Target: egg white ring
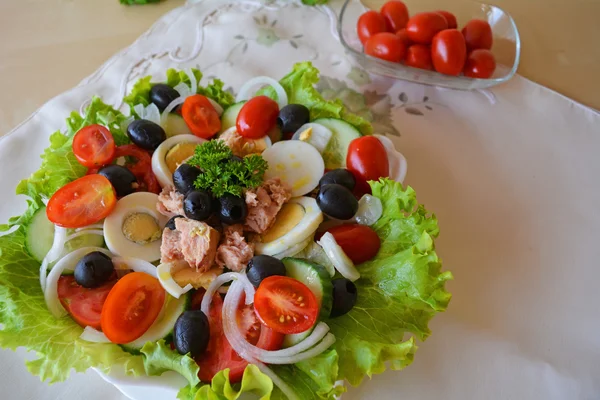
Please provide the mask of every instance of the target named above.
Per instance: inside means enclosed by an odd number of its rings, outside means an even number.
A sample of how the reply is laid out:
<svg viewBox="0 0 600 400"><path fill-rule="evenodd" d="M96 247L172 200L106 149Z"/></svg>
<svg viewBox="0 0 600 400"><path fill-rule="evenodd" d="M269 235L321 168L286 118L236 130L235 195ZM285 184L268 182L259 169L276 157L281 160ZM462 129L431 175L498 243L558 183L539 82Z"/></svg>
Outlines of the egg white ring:
<svg viewBox="0 0 600 400"><path fill-rule="evenodd" d="M174 263L163 263L158 265L156 269L158 279L164 289L172 296L178 298L182 295L193 289L193 285L189 284L182 288L173 278L172 274L174 265Z"/></svg>
<svg viewBox="0 0 600 400"><path fill-rule="evenodd" d="M290 230L282 236L268 243L257 243L255 246L255 254L275 255L283 252L298 244L303 242L314 234L323 220L323 214L317 204L315 199L308 197L293 198L288 202L298 204L304 208L305 214L301 220Z"/></svg>
<svg viewBox="0 0 600 400"><path fill-rule="evenodd" d="M162 188L163 187L168 186L173 186L172 172L169 169L165 160L167 153L176 145L185 142L190 142L200 144L204 143L206 140L191 134L184 134L180 135L176 135L169 138L162 142L152 155L152 160L151 164L152 170Z"/></svg>
<svg viewBox="0 0 600 400"><path fill-rule="evenodd" d="M407 161L405 157L401 153L396 150L394 145L392 141L388 138L382 135L374 135L385 147L389 162L389 178L393 180L398 182L403 183L407 173Z"/></svg>
<svg viewBox="0 0 600 400"><path fill-rule="evenodd" d="M160 247L162 242L160 239L144 245L138 244L127 239L123 233L122 228L124 221L130 214L137 213L147 213L156 219L162 232L168 219L157 211L158 195L147 192L137 192L126 196L118 201L114 210L104 221L104 240L109 250L116 255L123 257L131 257L140 259L145 261L152 262L160 259L161 255Z"/></svg>

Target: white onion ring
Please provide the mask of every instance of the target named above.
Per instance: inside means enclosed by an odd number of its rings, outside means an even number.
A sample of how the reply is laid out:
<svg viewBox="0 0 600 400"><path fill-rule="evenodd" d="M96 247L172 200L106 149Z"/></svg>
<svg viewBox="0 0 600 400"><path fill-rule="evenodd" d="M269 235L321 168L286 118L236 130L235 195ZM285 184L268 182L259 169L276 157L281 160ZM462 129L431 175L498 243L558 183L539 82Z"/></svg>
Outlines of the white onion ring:
<svg viewBox="0 0 600 400"><path fill-rule="evenodd" d="M51 248L48 252L45 258L47 258L49 263L57 260L61 255L63 253L65 244L67 240L67 236L68 230L65 228L55 225L54 232L54 240Z"/></svg>
<svg viewBox="0 0 600 400"><path fill-rule="evenodd" d="M83 227L75 229L75 232L77 232L90 229L103 229L103 223L99 223L97 224L93 224Z"/></svg>
<svg viewBox="0 0 600 400"><path fill-rule="evenodd" d="M179 97L175 99L164 109L164 110L161 116L161 118L160 125L164 127L166 124L167 117L171 112L173 110L179 105L184 103L185 99L184 97Z"/></svg>
<svg viewBox="0 0 600 400"><path fill-rule="evenodd" d="M198 83L192 69L188 68L184 70L184 71L190 80L190 89L192 93L192 94L196 94L198 89Z"/></svg>
<svg viewBox="0 0 600 400"><path fill-rule="evenodd" d="M86 326L83 331L79 338L85 341L95 343L112 343L106 336L103 332L97 330L89 326Z"/></svg>
<svg viewBox="0 0 600 400"><path fill-rule="evenodd" d="M66 239L67 242L75 238L86 235L91 235L91 234L103 236L104 233L102 229L98 230L92 229L88 229L90 230L85 230L76 232L68 236Z"/></svg>
<svg viewBox="0 0 600 400"><path fill-rule="evenodd" d="M233 281L240 281L242 284L246 294L245 299L245 303L248 305L253 303L255 290L254 288L245 275L237 272L229 272L220 275L211 282L204 295L201 304L201 311L206 315L208 315L213 297L217 290L226 283Z"/></svg>
<svg viewBox="0 0 600 400"><path fill-rule="evenodd" d="M275 91L277 95L277 102L280 109L288 104L288 98L286 93L284 89L279 82L269 77L264 76L260 76L251 79L244 84L241 88L236 98L236 103L241 101L248 100L255 95L256 92L251 91L254 87L268 85L272 87Z"/></svg>
<svg viewBox="0 0 600 400"><path fill-rule="evenodd" d="M353 218L358 224L370 226L377 222L381 216L383 212L383 208L381 200L379 198L372 196L368 194L364 194L361 198L358 203L358 208L357 212Z"/></svg>
<svg viewBox="0 0 600 400"><path fill-rule="evenodd" d="M337 243L334 237L330 232L326 232L317 243L321 246L331 261L338 272L344 277L352 281L354 281L360 278L360 274L352 262Z"/></svg>
<svg viewBox="0 0 600 400"><path fill-rule="evenodd" d="M262 361L268 364L294 364L315 357L320 354L327 350L330 346L334 344L336 340L335 336L331 333L327 333L323 340L315 346L308 350L291 356L281 357L266 356L258 358Z"/></svg>
<svg viewBox="0 0 600 400"><path fill-rule="evenodd" d="M193 285L189 284L182 288L172 277L172 271L173 263L161 263L156 269L159 281L164 289L173 297L177 298L193 289Z"/></svg>
<svg viewBox="0 0 600 400"><path fill-rule="evenodd" d="M113 257L112 261L116 269L130 269L136 272L142 272L152 276L158 279L157 271L155 266L149 262L138 258L130 257Z"/></svg>
<svg viewBox="0 0 600 400"><path fill-rule="evenodd" d="M48 259L45 257L42 261L39 272L40 285L43 292L45 291L46 287L47 276L48 274L47 268L49 264Z"/></svg>
<svg viewBox="0 0 600 400"><path fill-rule="evenodd" d="M220 116L223 114L224 110L216 101L208 97L207 98L211 104L212 104L219 116Z"/></svg>
<svg viewBox="0 0 600 400"><path fill-rule="evenodd" d="M172 88L175 90L179 93L181 97L187 98L189 96L193 94L189 86L182 82L180 82L174 87Z"/></svg>
<svg viewBox="0 0 600 400"><path fill-rule="evenodd" d="M311 334L303 340L295 345L287 348L273 351L266 350L256 347L255 351L257 358L267 363L271 363L265 360L262 360L264 356L279 358L293 356L309 349L318 344L328 333L330 329L328 325L323 322L319 322Z"/></svg>
<svg viewBox="0 0 600 400"><path fill-rule="evenodd" d="M388 138L382 135L373 135L385 146L388 157L389 169L389 178L402 184L407 172L407 162L405 157L401 153L396 150L393 142Z"/></svg>
<svg viewBox="0 0 600 400"><path fill-rule="evenodd" d="M66 311L60 302L58 296L58 280L64 270L73 270L82 257L92 252L98 251L110 257L112 253L104 248L96 247L85 247L76 250L68 254L58 261L47 276L47 284L44 293L45 302L50 312L57 318L59 318L64 315Z"/></svg>

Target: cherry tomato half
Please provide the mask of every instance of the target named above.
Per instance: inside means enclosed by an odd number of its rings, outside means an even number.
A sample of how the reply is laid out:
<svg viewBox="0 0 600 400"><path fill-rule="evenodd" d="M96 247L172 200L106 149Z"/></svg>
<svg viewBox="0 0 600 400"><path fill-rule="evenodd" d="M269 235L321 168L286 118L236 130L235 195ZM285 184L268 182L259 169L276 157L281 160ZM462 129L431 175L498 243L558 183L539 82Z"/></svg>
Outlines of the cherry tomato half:
<svg viewBox="0 0 600 400"><path fill-rule="evenodd" d="M406 27L409 37L412 42L422 44L430 44L437 33L447 28L448 26L446 19L441 14L434 12L424 12L422 13L418 13L411 17L407 23Z"/></svg>
<svg viewBox="0 0 600 400"><path fill-rule="evenodd" d="M197 94L186 98L181 109L181 113L187 126L194 135L205 139L209 139L221 130L221 125L220 117L214 107L210 102L207 97Z"/></svg>
<svg viewBox="0 0 600 400"><path fill-rule="evenodd" d="M111 133L105 126L94 124L85 127L79 130L74 136L72 146L73 152L79 163L89 168L103 166L110 163L113 159L115 154L115 143Z"/></svg>
<svg viewBox="0 0 600 400"><path fill-rule="evenodd" d="M200 368L199 379L204 382L209 383L218 372L226 368L230 369L229 377L232 384L241 381L245 369L248 363L237 354L231 347L224 334L222 326L222 312L223 300L217 292L213 298L209 314L210 332L210 337L207 349L203 354L195 359ZM240 330L244 332L247 340L258 347L267 350L277 350L281 348L285 335L276 332L261 324L251 306L245 306L241 301L238 313L238 323ZM200 304L203 293L199 291L193 297L192 304Z"/></svg>
<svg viewBox="0 0 600 400"><path fill-rule="evenodd" d="M386 22L383 16L379 13L375 11L371 10L364 13L360 16L357 22L357 33L360 40L363 46L369 38L375 34L387 31L387 27Z"/></svg>
<svg viewBox="0 0 600 400"><path fill-rule="evenodd" d="M465 64L467 50L464 38L460 31L453 29L449 29L440 32L435 36L432 43L431 50L433 65L436 71L445 74L455 76L459 75L462 71Z"/></svg>
<svg viewBox="0 0 600 400"><path fill-rule="evenodd" d="M414 44L407 49L407 53L404 60L405 64L412 67L417 68L428 70L433 70L433 67L431 55L431 50L430 46L426 45L418 44Z"/></svg>
<svg viewBox="0 0 600 400"><path fill-rule="evenodd" d="M457 24L457 19L455 15L447 11L441 10L435 12L439 13L446 19L448 27L448 29L456 29L458 25Z"/></svg>
<svg viewBox="0 0 600 400"><path fill-rule="evenodd" d="M490 50L482 49L477 49L470 52L467 58L463 72L465 76L474 78L487 79L492 76L496 68L496 63L494 55Z"/></svg>
<svg viewBox="0 0 600 400"><path fill-rule="evenodd" d="M349 146L346 161L346 167L356 178L355 194L359 194L370 193L370 187L367 182L370 180L377 180L382 177L389 177L389 163L386 149L379 139L373 136L363 136L352 141Z"/></svg>
<svg viewBox="0 0 600 400"><path fill-rule="evenodd" d="M125 165L136 177L139 183L143 184L139 189L139 191L146 191L159 194L161 189L151 167L151 157L149 152L133 144L130 144L117 147L115 158L124 157L132 157L138 160L134 163L128 163Z"/></svg>
<svg viewBox="0 0 600 400"><path fill-rule="evenodd" d="M150 275L142 272L133 272L126 275L117 282L109 293L102 309L101 318L102 331L112 343L124 344L135 340L144 334L157 318L164 304L166 294L159 281Z"/></svg>
<svg viewBox="0 0 600 400"><path fill-rule="evenodd" d="M407 49L412 43L405 28L404 28L397 31L396 34L401 39Z"/></svg>
<svg viewBox="0 0 600 400"><path fill-rule="evenodd" d="M67 184L54 193L48 202L46 211L48 219L55 224L67 228L76 228L83 227L98 222L110 214L116 205L116 194L113 187L108 179L100 175L87 175Z"/></svg>
<svg viewBox="0 0 600 400"><path fill-rule="evenodd" d="M237 117L236 126L238 134L244 137L252 139L258 139L263 137L276 125L279 108L278 103L266 96L256 96L247 101L242 107Z"/></svg>
<svg viewBox="0 0 600 400"><path fill-rule="evenodd" d="M481 49L491 49L493 41L493 36L491 27L487 21L477 19L473 19L468 22L462 30L468 50Z"/></svg>
<svg viewBox="0 0 600 400"><path fill-rule="evenodd" d="M58 295L61 303L71 316L80 326L84 327L89 326L97 329L101 329L101 312L105 301L110 291L116 282L116 280L112 280L101 286L93 289L84 288L76 283L73 275L68 276L61 276L58 281Z"/></svg>
<svg viewBox="0 0 600 400"><path fill-rule="evenodd" d="M382 7L380 11L381 15L385 18L387 29L390 32L395 32L405 27L409 18L408 10L405 4L401 1L396 0L392 0L385 3Z"/></svg>
<svg viewBox="0 0 600 400"><path fill-rule="evenodd" d="M374 258L379 250L381 244L380 239L375 231L368 226L356 224L344 224L326 230L333 235L336 241L346 254L355 264L359 264Z"/></svg>
<svg viewBox="0 0 600 400"><path fill-rule="evenodd" d="M316 297L306 285L295 279L283 276L270 276L262 281L256 291L254 301L254 306L256 314L261 322L270 328L277 332L285 334L292 334L304 332L309 329L315 324L319 311L319 304Z"/></svg>
<svg viewBox="0 0 600 400"><path fill-rule="evenodd" d="M365 53L371 56L393 62L399 62L403 59L406 49L405 45L401 38L392 33L386 32L380 33L374 35L368 39L365 45Z"/></svg>

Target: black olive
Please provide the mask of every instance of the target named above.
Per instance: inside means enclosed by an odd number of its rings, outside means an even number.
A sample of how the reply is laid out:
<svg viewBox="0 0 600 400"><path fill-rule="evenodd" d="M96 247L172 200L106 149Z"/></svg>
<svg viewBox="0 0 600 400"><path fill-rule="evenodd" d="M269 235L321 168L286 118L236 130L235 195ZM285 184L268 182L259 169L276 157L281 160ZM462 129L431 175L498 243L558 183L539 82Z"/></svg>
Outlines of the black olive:
<svg viewBox="0 0 600 400"><path fill-rule="evenodd" d="M173 88L166 84L156 84L151 87L150 93L150 98L151 102L155 104L161 112L174 100L180 97L180 94Z"/></svg>
<svg viewBox="0 0 600 400"><path fill-rule="evenodd" d="M100 169L98 173L108 179L114 188L118 197L122 197L130 194L135 191L135 184L137 184L137 180L134 174L128 169L120 165L112 164L114 165L109 165Z"/></svg>
<svg viewBox="0 0 600 400"><path fill-rule="evenodd" d="M159 125L151 121L140 119L141 120L136 120L130 123L127 128L127 134L133 143L142 148L148 150L155 150L166 138L166 134L163 128Z"/></svg>
<svg viewBox="0 0 600 400"><path fill-rule="evenodd" d="M201 173L200 169L197 168L188 164L182 164L177 168L173 174L173 179L176 190L182 194L186 194L190 191L195 189L194 183L198 177Z"/></svg>
<svg viewBox="0 0 600 400"><path fill-rule="evenodd" d="M202 311L198 310L184 312L179 316L174 326L174 344L177 351L182 355L190 353L191 357L196 357L202 355L207 348L210 336L210 330L208 318Z"/></svg>
<svg viewBox="0 0 600 400"><path fill-rule="evenodd" d="M277 119L277 124L283 133L294 133L305 124L308 123L310 118L309 113L309 109L303 105L299 104L289 104L280 109Z"/></svg>
<svg viewBox="0 0 600 400"><path fill-rule="evenodd" d="M345 314L353 308L357 300L357 288L353 282L345 278L340 278L332 280L333 288L333 302L330 317L337 317Z"/></svg>
<svg viewBox="0 0 600 400"><path fill-rule="evenodd" d="M191 190L185 197L183 207L186 217L200 221L204 221L210 217L214 210L212 197L207 191Z"/></svg>
<svg viewBox="0 0 600 400"><path fill-rule="evenodd" d="M229 194L226 194L219 199L220 206L219 209L219 217L221 221L227 224L234 224L242 222L245 220L247 213L247 206L244 199L240 197Z"/></svg>
<svg viewBox="0 0 600 400"><path fill-rule="evenodd" d="M268 277L276 275L281 276L286 276L286 268L282 261L274 257L266 255L256 255L248 263L246 271L248 280L256 287L258 287L262 281Z"/></svg>
<svg viewBox="0 0 600 400"><path fill-rule="evenodd" d="M356 180L353 174L348 170L344 168L340 168L338 169L330 170L321 178L319 182L319 186L323 186L327 184L339 184L347 188L351 191L353 190L356 184Z"/></svg>
<svg viewBox="0 0 600 400"><path fill-rule="evenodd" d="M352 192L345 187L339 184L328 184L321 187L316 200L318 205L322 212L328 216L336 219L345 220L352 218L356 213L358 209L358 202Z"/></svg>
<svg viewBox="0 0 600 400"><path fill-rule="evenodd" d="M175 221L178 218L185 218L184 216L180 215L176 215L169 219L165 225L165 227L170 229L171 230L176 230Z"/></svg>
<svg viewBox="0 0 600 400"><path fill-rule="evenodd" d="M113 274L115 269L110 257L101 252L95 251L84 256L77 264L74 271L74 277L76 282L80 285L86 288L95 288L100 286L107 282Z"/></svg>

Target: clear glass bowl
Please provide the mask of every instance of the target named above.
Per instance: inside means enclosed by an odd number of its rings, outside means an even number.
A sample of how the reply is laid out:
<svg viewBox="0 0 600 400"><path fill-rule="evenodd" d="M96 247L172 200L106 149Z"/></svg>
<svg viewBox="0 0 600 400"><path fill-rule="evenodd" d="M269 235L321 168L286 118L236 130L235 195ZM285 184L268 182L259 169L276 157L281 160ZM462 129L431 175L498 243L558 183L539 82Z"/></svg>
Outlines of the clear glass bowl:
<svg viewBox="0 0 600 400"><path fill-rule="evenodd" d="M456 77L441 74L437 72L419 69L383 60L364 54L362 45L357 35L356 24L361 14L370 9L379 10L386 0L368 0L364 2L357 0L346 0L339 14L338 27L338 33L342 44L351 58L364 69L372 73L394 78L425 84L463 90L488 88L507 81L516 73L520 56L520 39L516 25L511 16L496 6L467 0L402 0L408 8L410 15L426 11L446 10L452 13L457 17L459 30L471 19L482 19L488 21L492 28L493 36L493 45L491 50L496 58L497 67L492 77L488 79L479 79L460 76Z"/></svg>

